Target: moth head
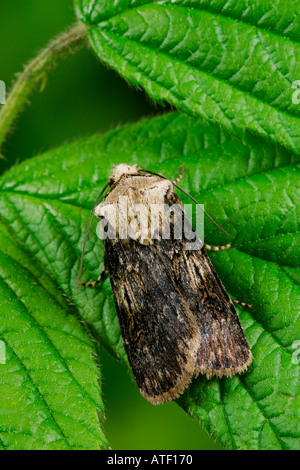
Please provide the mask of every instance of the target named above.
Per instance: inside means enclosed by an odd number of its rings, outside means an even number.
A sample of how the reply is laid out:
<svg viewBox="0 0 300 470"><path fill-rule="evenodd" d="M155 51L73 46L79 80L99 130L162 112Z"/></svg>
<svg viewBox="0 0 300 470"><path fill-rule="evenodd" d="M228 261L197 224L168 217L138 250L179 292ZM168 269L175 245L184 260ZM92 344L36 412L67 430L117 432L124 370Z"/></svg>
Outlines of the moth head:
<svg viewBox="0 0 300 470"><path fill-rule="evenodd" d="M131 166L130 166L126 164L118 164L120 165L113 166L112 173L110 179L114 183L120 180L121 177L125 175L139 175L137 163Z"/></svg>

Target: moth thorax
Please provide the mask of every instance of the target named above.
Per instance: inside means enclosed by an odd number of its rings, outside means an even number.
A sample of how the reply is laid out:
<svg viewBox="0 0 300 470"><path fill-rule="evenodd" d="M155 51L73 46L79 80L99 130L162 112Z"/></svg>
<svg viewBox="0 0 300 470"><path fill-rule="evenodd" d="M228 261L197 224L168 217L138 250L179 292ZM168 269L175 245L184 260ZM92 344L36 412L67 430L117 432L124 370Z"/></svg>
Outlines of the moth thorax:
<svg viewBox="0 0 300 470"><path fill-rule="evenodd" d="M153 240L168 239L174 238L181 239L185 229L184 224L184 218L181 206L177 203L170 206L167 204L128 204L128 200L126 196L120 196L117 202L103 202L95 208L95 214L100 220L97 229L98 237L104 239L108 238L115 239L133 239L143 244L152 244Z"/></svg>
<svg viewBox="0 0 300 470"><path fill-rule="evenodd" d="M120 165L113 166L111 177L115 183L117 181L124 175L134 175L138 174L138 168L137 164L130 166L126 164L118 164Z"/></svg>

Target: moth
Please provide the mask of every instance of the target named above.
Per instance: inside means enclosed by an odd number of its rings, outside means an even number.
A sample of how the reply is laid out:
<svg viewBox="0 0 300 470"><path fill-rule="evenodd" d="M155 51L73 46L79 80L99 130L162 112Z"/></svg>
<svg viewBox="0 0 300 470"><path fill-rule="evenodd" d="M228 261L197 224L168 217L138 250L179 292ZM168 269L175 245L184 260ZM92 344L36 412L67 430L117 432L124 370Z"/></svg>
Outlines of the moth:
<svg viewBox="0 0 300 470"><path fill-rule="evenodd" d="M232 376L245 370L252 360L251 351L235 308L212 264L201 241L195 233L192 250L190 237L183 233L181 237L175 236L176 226L180 221L193 232L181 200L174 190L177 184L163 176L140 168L136 165L119 164L114 166L109 180L95 202L88 228L93 214L103 221L114 236L108 236L104 239L105 255L105 267L108 271L125 350L137 384L142 395L153 404L165 403L180 396L195 376L205 374L207 378L227 376ZM165 208L156 220L155 230L150 233L149 223L156 205ZM93 288L103 277L103 272L97 280L89 284L79 283ZM124 223L131 224L131 236L124 232ZM167 238L161 235L169 223L169 230ZM99 205L99 199L109 186L108 191ZM123 200L127 200L127 210L123 206ZM137 217L137 208L144 208ZM167 210L176 207L173 213ZM82 255L78 283L83 259Z"/></svg>

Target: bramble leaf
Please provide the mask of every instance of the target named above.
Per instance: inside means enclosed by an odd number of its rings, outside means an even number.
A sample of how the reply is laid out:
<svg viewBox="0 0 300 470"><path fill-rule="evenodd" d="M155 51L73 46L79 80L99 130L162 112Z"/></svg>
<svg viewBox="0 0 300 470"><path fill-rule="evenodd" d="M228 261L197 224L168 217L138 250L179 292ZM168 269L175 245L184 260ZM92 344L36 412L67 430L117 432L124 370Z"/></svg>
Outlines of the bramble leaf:
<svg viewBox="0 0 300 470"><path fill-rule="evenodd" d="M78 18L87 25L91 44L96 53L103 62L117 71L131 84L143 87L151 98L160 103L167 102L190 115L199 116L225 128L239 138L249 130L272 142L279 143L300 154L300 111L297 84L300 79L300 24L299 17L300 1L277 0L276 4L270 0L258 2L217 0L212 2L207 0L74 0Z"/></svg>
<svg viewBox="0 0 300 470"><path fill-rule="evenodd" d="M184 176L180 185L199 201L213 218L234 236L231 249L210 256L231 297L253 304L253 309L240 309L240 316L255 359L246 373L229 379L209 380L201 376L196 379L178 401L184 409L203 424L209 433L229 449L299 449L299 365L295 359L295 341L299 340L299 187L298 156L283 147L266 142L260 137L247 133L243 142L221 130L187 116L174 113L118 129L101 136L95 136L67 145L25 162L10 170L0 179L1 243L1 337L8 345L9 359L5 367L0 364L0 387L7 387L4 395L1 391L1 412L6 411L8 418L6 422L1 419L0 440L4 446L13 446L13 436L23 439L36 428L37 419L43 423L42 439L51 434L51 442L66 444L57 419L64 420L66 411L61 409L61 393L70 410L84 411L76 406L83 388L87 392L81 399L94 410L91 397L99 404L94 382L87 381L86 366L82 374L78 364L70 374L70 361L79 360L85 364L92 348L72 313L80 315L96 339L101 341L113 355L127 363L124 351L108 277L96 290L79 287L73 305L65 303L71 298L77 276L82 245L88 218L95 199L110 175L112 164L133 162L171 178L177 177L180 165L184 164ZM82 278L83 282L97 279L103 263L103 245L95 233L96 217L89 234ZM209 222L205 221L205 241L210 244L224 244L231 240ZM71 388L48 391L52 379L66 381ZM16 409L22 418L19 430L12 426ZM19 409L18 398L29 405ZM50 379L42 372L50 366ZM92 412L92 430L97 425ZM55 421L47 414L51 408ZM4 401L5 394L13 398Z"/></svg>
<svg viewBox="0 0 300 470"><path fill-rule="evenodd" d="M25 194L11 193L3 190L0 197L0 379L0 448L20 450L33 449L96 449L108 447L99 419L105 415L100 388L100 373L94 357L96 353L95 345L74 309L67 300L53 273L51 256L56 246L56 261L63 272L66 261L64 234L60 232L55 217L51 218L47 202L32 197L33 207ZM57 234L52 238L50 232L45 230L48 223ZM10 173L6 175L10 181Z"/></svg>

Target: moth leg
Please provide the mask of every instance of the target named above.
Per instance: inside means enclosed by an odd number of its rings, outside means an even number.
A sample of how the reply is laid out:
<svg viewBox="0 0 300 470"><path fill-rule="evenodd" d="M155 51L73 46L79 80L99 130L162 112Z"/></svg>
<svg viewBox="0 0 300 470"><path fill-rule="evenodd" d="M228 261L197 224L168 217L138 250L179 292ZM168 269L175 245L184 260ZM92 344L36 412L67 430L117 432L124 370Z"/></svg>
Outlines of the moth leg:
<svg viewBox="0 0 300 470"><path fill-rule="evenodd" d="M79 282L79 284L85 287L89 288L93 288L97 286L97 284L103 281L106 269L106 264L104 259L104 263L102 271L97 280L96 280L91 283Z"/></svg>
<svg viewBox="0 0 300 470"><path fill-rule="evenodd" d="M231 245L229 244L222 246L215 246L215 247L205 244L204 245L204 246L207 251L211 251L215 252L224 250L232 248L231 247ZM254 306L237 300L233 300L233 303L241 306L244 307L252 308Z"/></svg>
<svg viewBox="0 0 300 470"><path fill-rule="evenodd" d="M181 166L180 169L180 173L178 177L174 180L173 179L173 183L177 184L181 180L183 176L184 166Z"/></svg>
<svg viewBox="0 0 300 470"><path fill-rule="evenodd" d="M215 252L229 249L231 248L231 244L227 244L222 246L211 246L207 244L204 243L204 248L208 251L213 251Z"/></svg>
<svg viewBox="0 0 300 470"><path fill-rule="evenodd" d="M239 305L241 305L243 307L253 308L253 305L242 302L237 300L233 300L233 303Z"/></svg>

